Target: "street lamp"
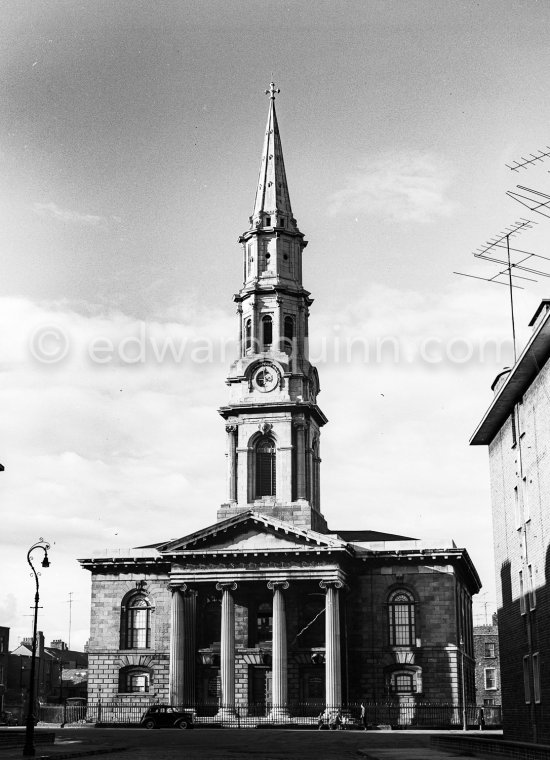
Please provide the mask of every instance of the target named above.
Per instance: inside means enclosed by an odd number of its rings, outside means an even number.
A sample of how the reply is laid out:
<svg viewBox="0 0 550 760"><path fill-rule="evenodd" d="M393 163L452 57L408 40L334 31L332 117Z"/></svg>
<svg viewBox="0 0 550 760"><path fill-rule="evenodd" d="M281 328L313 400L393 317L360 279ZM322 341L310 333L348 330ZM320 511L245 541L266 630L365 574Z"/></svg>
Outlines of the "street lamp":
<svg viewBox="0 0 550 760"><path fill-rule="evenodd" d="M31 568L34 575L36 587L35 595L31 666L28 702L26 722L25 744L23 751L23 756L35 756L34 737L34 712L35 690L36 652L37 644L37 620L39 600L39 584L38 575L32 562L31 555L34 550L40 549L45 553L41 563L42 567L46 568L50 566L47 551L51 546L40 537L39 541L32 545L27 553L27 561Z"/></svg>
<svg viewBox="0 0 550 760"><path fill-rule="evenodd" d="M461 670L461 674L462 708L462 730L467 732L467 722L466 699L466 691L465 674L464 659L465 655L464 648L464 641L462 635L460 638Z"/></svg>

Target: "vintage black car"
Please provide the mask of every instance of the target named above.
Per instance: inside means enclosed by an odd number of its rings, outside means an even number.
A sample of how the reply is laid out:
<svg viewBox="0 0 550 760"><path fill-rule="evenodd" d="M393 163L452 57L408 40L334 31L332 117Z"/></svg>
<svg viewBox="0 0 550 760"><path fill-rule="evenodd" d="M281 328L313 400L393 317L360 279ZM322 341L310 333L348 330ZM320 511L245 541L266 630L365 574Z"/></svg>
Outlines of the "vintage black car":
<svg viewBox="0 0 550 760"><path fill-rule="evenodd" d="M155 705L148 708L141 718L140 725L147 729L166 728L177 728L184 729L193 728L193 716L192 712L182 711L167 705Z"/></svg>
<svg viewBox="0 0 550 760"><path fill-rule="evenodd" d="M7 711L0 711L0 725L9 726L14 726L18 725L17 718L11 712Z"/></svg>

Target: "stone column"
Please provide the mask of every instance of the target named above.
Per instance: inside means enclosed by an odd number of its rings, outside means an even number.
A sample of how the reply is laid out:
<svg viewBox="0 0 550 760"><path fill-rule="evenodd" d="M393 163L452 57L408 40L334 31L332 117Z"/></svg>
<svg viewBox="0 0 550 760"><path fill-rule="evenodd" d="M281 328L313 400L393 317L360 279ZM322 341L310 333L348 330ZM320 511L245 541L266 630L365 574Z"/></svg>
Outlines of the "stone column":
<svg viewBox="0 0 550 760"><path fill-rule="evenodd" d="M238 346L238 356L244 356L243 333L243 311L242 306L240 303L237 308L237 312L239 321Z"/></svg>
<svg viewBox="0 0 550 760"><path fill-rule="evenodd" d="M188 589L186 583L181 586L172 588L171 613L170 647L169 684L170 703L177 706L193 705L195 698L194 684L195 680L195 640L196 618L196 592Z"/></svg>
<svg viewBox="0 0 550 760"><path fill-rule="evenodd" d="M282 315L282 306L283 300L280 298L276 298L276 307L274 312L273 329L273 350L277 351L281 351L281 343L283 330Z"/></svg>
<svg viewBox="0 0 550 760"><path fill-rule="evenodd" d="M226 425L227 439L227 445L228 469L227 473L228 483L228 501L231 503L237 502L237 425Z"/></svg>
<svg viewBox="0 0 550 760"><path fill-rule="evenodd" d="M184 583L182 587L183 605L183 634L184 638L183 657L183 702L184 706L193 706L195 702L195 673L196 651L196 607L197 591L188 588Z"/></svg>
<svg viewBox="0 0 550 760"><path fill-rule="evenodd" d="M270 716L273 721L285 721L289 718L288 703L287 649L286 615L283 591L289 588L288 581L269 581L267 585L273 592L273 613L272 624L273 628L272 639L272 707Z"/></svg>
<svg viewBox="0 0 550 760"><path fill-rule="evenodd" d="M179 587L172 587L171 612L170 645L169 682L169 686L170 704L179 706L183 705L184 663L184 623L183 619L184 609L183 597Z"/></svg>
<svg viewBox="0 0 550 760"><path fill-rule="evenodd" d="M298 314L296 324L296 350L293 354L292 370L296 373L298 365L298 357L307 358L306 348L304 344L304 336L305 334L303 321L304 319L304 308L303 304L299 304L298 309Z"/></svg>
<svg viewBox="0 0 550 760"><path fill-rule="evenodd" d="M296 449L297 487L297 499L306 499L306 484L305 461L305 423L299 419L293 422L296 429Z"/></svg>
<svg viewBox="0 0 550 760"><path fill-rule="evenodd" d="M216 583L216 589L222 592L221 619L220 660L221 694L220 708L218 712L218 717L223 718L234 716L235 712L235 614L234 599L232 593L238 587L235 582Z"/></svg>
<svg viewBox="0 0 550 760"><path fill-rule="evenodd" d="M259 347L259 328L257 310L257 302L253 299L251 313L251 330L252 352L254 354L258 353ZM252 298L254 299L254 295Z"/></svg>
<svg viewBox="0 0 550 760"><path fill-rule="evenodd" d="M336 710L340 708L342 700L341 669L341 647L339 601L339 590L344 584L340 581L328 581L320 580L320 587L326 589L325 626L325 677L326 681L325 688L326 697L325 698L327 709Z"/></svg>

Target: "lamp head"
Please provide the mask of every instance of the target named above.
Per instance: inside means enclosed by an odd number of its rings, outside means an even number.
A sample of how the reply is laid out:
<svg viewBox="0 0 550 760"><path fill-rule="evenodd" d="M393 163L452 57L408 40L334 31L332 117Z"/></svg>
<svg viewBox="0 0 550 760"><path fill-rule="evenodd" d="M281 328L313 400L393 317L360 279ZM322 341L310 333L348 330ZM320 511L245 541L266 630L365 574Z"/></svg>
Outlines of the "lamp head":
<svg viewBox="0 0 550 760"><path fill-rule="evenodd" d="M47 553L46 552L41 564L43 566L41 567L47 568L51 565L50 564Z"/></svg>

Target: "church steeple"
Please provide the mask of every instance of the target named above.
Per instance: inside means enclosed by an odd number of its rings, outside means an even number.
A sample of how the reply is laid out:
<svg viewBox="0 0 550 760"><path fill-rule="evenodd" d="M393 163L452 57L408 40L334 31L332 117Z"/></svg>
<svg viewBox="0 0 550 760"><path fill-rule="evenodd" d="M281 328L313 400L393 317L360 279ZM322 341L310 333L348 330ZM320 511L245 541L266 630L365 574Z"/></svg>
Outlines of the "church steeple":
<svg viewBox="0 0 550 760"><path fill-rule="evenodd" d="M320 429L327 421L317 404L320 378L308 359L308 330L309 308L313 301L302 285L302 253L307 244L293 217L275 108L275 96L279 91L272 82L268 91L270 102L254 209L249 229L238 239L242 246L244 262L244 283L235 297L239 322L239 356L231 366L227 381L230 391L229 403L218 411L227 422L228 446L228 499L218 512L218 520L240 511L252 509L303 527L326 531L326 523L320 511Z"/></svg>
<svg viewBox="0 0 550 760"><path fill-rule="evenodd" d="M280 91L272 81L269 89L264 91L271 96L267 120L257 189L253 213L250 219L252 226L271 227L281 227L298 231L292 211L284 163L281 140L278 125L275 106L275 97Z"/></svg>

